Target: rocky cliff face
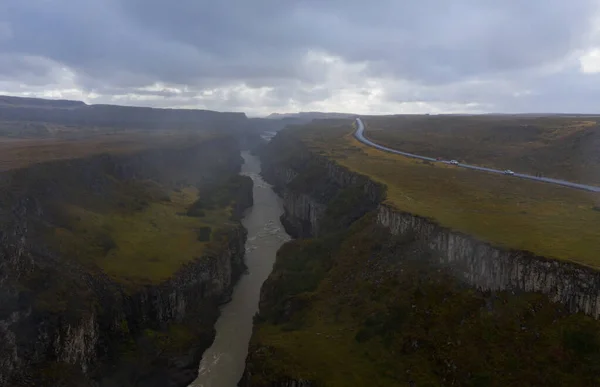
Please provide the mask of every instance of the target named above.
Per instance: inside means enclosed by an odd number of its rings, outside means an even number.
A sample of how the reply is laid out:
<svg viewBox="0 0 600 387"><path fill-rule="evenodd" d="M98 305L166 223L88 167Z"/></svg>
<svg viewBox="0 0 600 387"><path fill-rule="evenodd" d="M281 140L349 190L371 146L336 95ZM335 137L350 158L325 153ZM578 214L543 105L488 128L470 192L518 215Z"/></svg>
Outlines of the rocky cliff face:
<svg viewBox="0 0 600 387"><path fill-rule="evenodd" d="M382 203L384 196L384 189L364 176L351 172L327 159L303 150L298 153L294 159L281 162L275 158L275 165L269 165L266 175L268 181L278 188L284 200L286 224L292 224L298 236L318 236L320 223L326 210L328 201L335 195L330 192L353 186L362 186L370 204L377 204L377 222L388 229L394 235L412 235L421 240L439 257L439 263L450 266L457 275L468 283L482 290L511 290L517 292L539 292L549 296L553 300L565 305L573 312L582 312L596 318L600 317L600 272L579 265L547 259L524 251L514 251L495 247L464 234L440 226L434 221L400 211ZM303 183L295 180L311 168L313 174L321 173L322 179L308 191L302 188ZM266 164L274 160L272 154L267 153Z"/></svg>
<svg viewBox="0 0 600 387"><path fill-rule="evenodd" d="M207 186L222 177L239 172L242 160L236 142L228 139L216 139L206 143L185 149L157 150L128 155L104 155L82 160L70 160L38 165L22 170L6 172L0 177L0 386L50 385L52 380L71 381L72 385L137 385L143 378L138 371L133 382L129 372L113 377L110 373L118 373L118 360L115 356L121 343L134 340L147 329L164 329L171 325L186 321L207 328L203 337L193 336L184 355L171 361L159 372L160 364L154 367L157 378L142 385L185 385L194 378L199 358L212 339L212 326L218 314L218 305L227 299L233 284L245 268L243 258L246 232L237 221L214 237L205 254L181 267L171 278L163 282L132 289L116 282L100 270L63 257L60 252L48 246L43 234L49 225L61 221L52 208L55 201L88 201L95 197L112 197L114 185L119 181L151 179L172 187L184 185ZM252 186L245 185L234 207L238 216L251 202ZM169 371L177 371L181 374L172 376Z"/></svg>
<svg viewBox="0 0 600 387"><path fill-rule="evenodd" d="M571 313L582 312L597 319L600 315L600 272L579 265L551 260L522 251L511 251L495 247L466 235L441 227L431 220L398 211L385 205L380 205L378 211L378 223L386 227L395 235L414 235L427 244L440 264L448 266L459 276L471 285L481 290L509 290L517 292L539 292L548 296L552 300L565 305Z"/></svg>
<svg viewBox="0 0 600 387"><path fill-rule="evenodd" d="M158 329L174 324L196 324L205 328L206 333L196 338L190 337L191 341L184 347L185 351L166 358L168 364L161 366L150 360L150 369L147 364L140 365L135 362L117 366L119 371L115 373L102 368L97 369L92 375L102 386L138 385L143 386L186 386L196 378L201 355L214 339L213 325L218 317L218 305L229 301L233 287L245 269L244 254L246 230L239 225L222 235L212 251L195 261L184 266L169 280L157 286L150 286L130 296L125 296L113 309L110 325L99 328L99 333L123 336L123 326L133 335L147 328ZM92 343L92 349L99 347L97 343ZM137 370L131 367L142 368Z"/></svg>
<svg viewBox="0 0 600 387"><path fill-rule="evenodd" d="M276 149L283 140L277 136L263 154L263 177L270 183L283 199L284 213L281 220L288 233L296 238L319 236L322 221L326 214L328 205L342 190L352 187L358 188L364 196L364 205L373 206L380 202L385 194L385 188L363 176L354 173L323 157L312 154L306 150L300 149L293 159L283 162L277 158Z"/></svg>
<svg viewBox="0 0 600 387"><path fill-rule="evenodd" d="M533 292L545 295L551 300L562 305L571 313L581 312L597 319L600 315L599 297L600 291L600 273L579 265L547 259L522 251L514 251L497 247L461 233L442 227L431 220L403 212L384 204L385 188L363 176L354 173L317 154L312 154L300 144L280 134L262 151L263 173L266 180L274 186L283 198L285 212L281 219L291 235L302 238L330 235L332 231L344 229L356 219L371 210L375 210L377 227L390 231L386 239L408 241L434 264L448 268L455 278L482 291L500 291L512 294ZM240 382L240 386L264 386L316 385L309 380L289 378L289 374L261 378L258 384L253 376L275 369L279 372L290 367L275 366L278 354L269 352L270 348L259 342L250 348L245 376ZM261 313L264 297L275 298L270 307L280 300L273 295L273 289L263 287L261 294ZM395 268L387 262L383 271L401 270L401 265ZM355 214L346 219L341 214L354 210ZM277 273L273 281L280 277L284 278L282 273ZM368 273L356 273L356 276L368 276ZM393 260L394 252L392 248L389 259ZM376 267L375 263L369 261L369 265ZM408 254L405 250L397 254Z"/></svg>

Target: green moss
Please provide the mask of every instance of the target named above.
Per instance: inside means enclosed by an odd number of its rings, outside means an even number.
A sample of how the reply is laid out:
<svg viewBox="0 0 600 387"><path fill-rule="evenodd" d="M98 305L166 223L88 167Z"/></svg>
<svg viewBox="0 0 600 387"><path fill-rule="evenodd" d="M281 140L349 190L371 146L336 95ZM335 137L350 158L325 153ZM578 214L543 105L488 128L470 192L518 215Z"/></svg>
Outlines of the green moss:
<svg viewBox="0 0 600 387"><path fill-rule="evenodd" d="M228 227L232 211L228 203L224 206L216 205L205 211L205 216L200 219L184 215L197 197L199 191L190 187L170 192L168 201L164 200L161 189L154 183L144 182L138 187L135 182L128 182L123 187L117 186L119 200L113 208L103 205L101 211L93 206L82 204L61 204L59 212L63 219L61 227L54 228L48 238L62 253L91 267L97 266L119 282L134 286L140 284L156 283L167 279L187 262L201 257L211 240L210 236L213 229Z"/></svg>
<svg viewBox="0 0 600 387"><path fill-rule="evenodd" d="M146 338L150 339L159 351L164 352L176 353L179 352L184 352L192 346L194 342L197 342L199 338L196 332L187 325L181 324L171 324L167 330L160 331L149 329L144 330L143 334Z"/></svg>
<svg viewBox="0 0 600 387"><path fill-rule="evenodd" d="M262 287L269 294L261 305L261 312L256 321L269 321L275 324L287 322L290 310L297 311L306 307L310 302L311 292L315 290L331 266L331 256L339 244L339 236L334 236L318 240L299 240L284 245L277 253L277 259L274 269L275 275L271 276ZM288 330L292 327L288 326Z"/></svg>
<svg viewBox="0 0 600 387"><path fill-rule="evenodd" d="M21 277L20 288L23 299L30 299L33 309L61 314L65 320L74 323L80 321L81 317L89 315L99 310L99 306L94 294L90 289L84 278L73 278L65 277L59 267L51 267L43 269L37 268Z"/></svg>
<svg viewBox="0 0 600 387"><path fill-rule="evenodd" d="M130 332L128 323L126 319L122 319L119 326L120 332L123 334L129 334Z"/></svg>
<svg viewBox="0 0 600 387"><path fill-rule="evenodd" d="M197 235L197 237L198 241L203 242L209 241L211 237L211 227L205 226L198 228Z"/></svg>
<svg viewBox="0 0 600 387"><path fill-rule="evenodd" d="M323 239L289 243L281 250L273 273L265 285L261 310L253 336L250 363L258 385L265 385L283 375L314 380L328 386L368 385L373 386L407 385L411 380L418 385L511 386L534 385L554 386L571 385L591 386L598 384L600 322L579 314L570 315L560 306L537 294L484 293L465 286L451 275L429 263L427 250L415 239L390 240L386 233L375 225L373 216L368 216L355 223L340 239L332 239L327 249L311 250L306 247L322 244ZM286 285L305 275L311 279L312 263L321 260L327 263L316 287L310 286L310 302L300 309L289 309L284 323L276 318L281 316L281 301L305 296L306 287ZM289 329L297 324L300 329Z"/></svg>
<svg viewBox="0 0 600 387"><path fill-rule="evenodd" d="M569 315L563 307L538 294L484 293L466 286L444 270L430 263L431 251L414 235L393 240L385 230L377 227L373 213L353 223L349 230L337 233L346 215L364 199L358 187L340 193L330 201L324 221L326 233L318 239L289 242L280 250L273 272L263 287L260 310L253 335L248 365L256 385L266 385L287 377L314 380L320 385L334 386L363 385L376 386L407 385L428 386L451 385L471 386L574 385L589 386L598 385L600 323L582 314ZM504 246L526 249L548 256L588 263L595 262L600 240L600 220L593 209L594 195L557 187L416 162L363 147L352 139L349 126L320 124L282 134L269 152L282 152L285 164L302 170L305 151L298 143L386 186L388 205L412 213L432 218L443 225ZM316 182L320 173L309 162L306 176L301 175L293 181Z"/></svg>
<svg viewBox="0 0 600 387"><path fill-rule="evenodd" d="M327 205L326 211L320 224L320 229L322 233L328 233L343 230L367 212L374 208L365 191L364 186L363 185L353 186L340 190L337 194ZM321 174L326 171L321 170Z"/></svg>
<svg viewBox="0 0 600 387"><path fill-rule="evenodd" d="M198 217L206 217L206 211L213 210L217 208L222 208L231 206L239 197L241 193L248 192L246 185L248 184L248 177L238 175L234 175L222 181L215 183L209 190L202 192L197 200L193 202L187 211L187 216Z"/></svg>
<svg viewBox="0 0 600 387"><path fill-rule="evenodd" d="M76 387L85 387L93 385L83 372L79 366L62 362L49 362L47 363L38 364L31 375L24 381L19 380L11 382L10 385L14 387L22 387L34 385L39 386Z"/></svg>

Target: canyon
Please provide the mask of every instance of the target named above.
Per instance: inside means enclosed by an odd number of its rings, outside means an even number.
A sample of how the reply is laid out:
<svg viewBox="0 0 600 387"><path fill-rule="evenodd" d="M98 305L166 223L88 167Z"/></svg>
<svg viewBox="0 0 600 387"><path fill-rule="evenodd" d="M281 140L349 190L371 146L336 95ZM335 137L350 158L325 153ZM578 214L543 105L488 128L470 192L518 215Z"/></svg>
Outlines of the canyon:
<svg viewBox="0 0 600 387"><path fill-rule="evenodd" d="M175 386L185 385L194 379L202 352L212 343L219 305L229 300L234 284L245 269L244 258L245 230L239 221L244 210L252 205L252 182L238 176L242 163L238 142L230 137L215 137L197 144L118 154L102 154L85 158L55 161L3 172L0 176L0 294L2 301L0 312L0 385L23 386L37 385L108 386L118 385ZM193 216L175 213L187 191L218 195L225 203L207 205L206 215L231 213L231 217L208 229L211 236L203 244L197 241L192 228L185 243L198 247L198 254L173 259L188 252L164 249L165 257L157 253L151 258L143 251L130 253L138 262L127 263L123 256L131 241L118 236L120 220L133 223L148 216L148 236L133 233L129 236L149 243L174 225L194 223Z"/></svg>
<svg viewBox="0 0 600 387"><path fill-rule="evenodd" d="M509 334L518 320L522 331L513 336L515 351L529 351L518 343L526 339L534 349L563 351L570 358L597 353L600 282L599 271L578 264L541 257L526 251L507 249L439 225L434 220L407 213L386 203L386 186L356 173L309 148L287 131L278 134L261 153L264 178L272 184L283 199L282 223L289 234L299 239L281 248L273 272L264 285L245 372L239 386L367 385L403 385L417 382L431 385L473 382L477 378L492 382L522 383L524 375L543 371L537 362L529 363L530 369L511 380L501 364L496 363L496 369L486 369L467 355L451 354L438 342L431 342L429 330L442 323L442 314L458 318L455 323L449 316L448 341L457 343L450 332L462 330L467 323L485 331L488 324L500 326L497 335ZM481 337L482 346L501 358L506 342L488 334ZM410 283L416 277L426 285L415 285L407 300L380 299L401 291L403 278ZM414 354L428 342L429 350L422 348L420 354L439 367L410 376L426 362L410 368ZM419 328L412 320L425 317L423 338L409 337L397 331L404 325L416 333ZM585 337L593 343L589 353L569 341L571 336ZM579 383L593 385L595 378L587 362L580 375ZM568 370L563 370L546 385L558 385L571 377ZM338 364L326 351L344 357L352 354L347 365ZM382 364L403 362L404 373L385 368ZM315 353L323 346L324 355L306 359L307 348L303 343L313 347L310 352ZM384 367L378 374L369 366L357 371L365 361ZM294 284L297 276L306 279L304 284ZM385 349L378 349L377 336L383 341ZM440 301L455 310L440 309ZM423 301L423 293L430 293L432 299ZM371 250L361 250L361 239ZM434 322L431 312L441 315ZM444 287L449 294L437 294ZM534 384L545 378L537 375ZM402 355L393 355L396 347Z"/></svg>
<svg viewBox="0 0 600 387"><path fill-rule="evenodd" d="M349 169L328 153L308 145L293 127L259 140L260 121L247 122L241 114L225 115L202 112L173 116L173 124L185 129L210 116L218 127L236 127L221 134L205 131L198 142L159 143L115 152L98 152L28 164L0 172L0 386L209 386L234 385L247 386L449 385L596 385L600 361L600 275L596 269L569 261L555 259L485 241L392 205L385 182ZM124 121L152 130L154 124L139 111L125 109ZM68 103L55 109L78 109L82 121L107 108ZM241 153L246 148L256 148L256 155ZM46 119L47 112L28 105ZM360 152L348 147L349 155Z"/></svg>

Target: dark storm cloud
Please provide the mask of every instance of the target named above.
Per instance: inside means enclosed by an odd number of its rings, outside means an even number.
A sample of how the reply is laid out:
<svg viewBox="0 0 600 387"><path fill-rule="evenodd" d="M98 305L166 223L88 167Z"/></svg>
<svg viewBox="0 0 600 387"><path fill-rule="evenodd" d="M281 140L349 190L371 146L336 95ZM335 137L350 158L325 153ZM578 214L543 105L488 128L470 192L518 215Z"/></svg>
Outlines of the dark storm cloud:
<svg viewBox="0 0 600 387"><path fill-rule="evenodd" d="M14 78L25 77L30 79L41 78L46 78L52 71L52 65L42 58L13 55L4 55L0 57L0 76L7 78Z"/></svg>
<svg viewBox="0 0 600 387"><path fill-rule="evenodd" d="M273 89L267 99L284 98L299 104L328 98L332 94L327 62L307 61L307 53L330 55L350 64L364 64L355 76L407 80L426 88L420 91L388 90L393 99L414 101L432 99L429 88L442 87L450 90L448 97L494 104L490 91L472 84L452 89L459 82L501 77L508 88L519 75L563 60L593 43L590 31L597 10L595 0L456 0L422 0L418 2L383 0L368 2L353 0L307 0L303 1L247 0L208 1L196 0L5 0L0 3L0 78L11 78L22 84L56 76L56 72L48 69L49 63L71 69L78 87L104 95L133 93L182 99L205 90L245 83L248 87ZM141 90L155 83L190 86L186 93ZM360 86L358 79L348 79L346 87ZM222 94L226 101L239 101L241 97ZM560 85L575 79L567 75ZM576 85L585 89L585 83L577 80Z"/></svg>
<svg viewBox="0 0 600 387"><path fill-rule="evenodd" d="M318 74L307 74L299 65L305 49L285 40L286 34L282 33L288 26L278 25L277 19L269 19L269 14L258 20L258 15L240 13L235 6L223 10L209 2L161 2L161 7L144 2L84 0L75 2L66 0L21 2L9 0L10 4L5 17L12 27L13 37L0 43L1 51L45 56L79 71L84 76L119 84L126 78L141 78L139 83L144 84L143 74L164 82L199 84L261 78L272 83L280 79L301 77L318 80ZM269 26L269 34L261 33L261 26Z"/></svg>
<svg viewBox="0 0 600 387"><path fill-rule="evenodd" d="M485 73L507 71L547 63L585 45L595 2L586 0L569 1L560 0L458 1L427 0L416 2L378 1L367 4L361 0L288 2L266 1L233 1L217 2L209 6L206 2L188 1L179 2L174 11L170 3L158 0L124 1L126 12L144 28L152 28L173 39L180 39L191 45L220 57L234 60L243 58L254 59L256 52L268 60L280 61L282 56L297 59L305 49L320 49L352 61L369 61L375 70L425 81L452 81L458 78Z"/></svg>

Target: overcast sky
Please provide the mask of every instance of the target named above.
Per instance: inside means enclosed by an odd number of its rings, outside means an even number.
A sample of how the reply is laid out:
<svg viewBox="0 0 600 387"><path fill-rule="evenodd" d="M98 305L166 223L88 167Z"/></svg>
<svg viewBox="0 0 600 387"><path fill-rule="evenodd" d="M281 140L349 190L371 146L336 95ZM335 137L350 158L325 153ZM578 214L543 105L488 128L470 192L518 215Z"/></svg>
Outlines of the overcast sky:
<svg viewBox="0 0 600 387"><path fill-rule="evenodd" d="M250 115L313 110L364 113L515 112L600 112L600 8L598 0L375 0L35 0L0 0L0 94L78 99L84 102L244 111Z"/></svg>

